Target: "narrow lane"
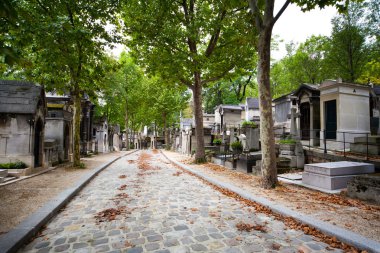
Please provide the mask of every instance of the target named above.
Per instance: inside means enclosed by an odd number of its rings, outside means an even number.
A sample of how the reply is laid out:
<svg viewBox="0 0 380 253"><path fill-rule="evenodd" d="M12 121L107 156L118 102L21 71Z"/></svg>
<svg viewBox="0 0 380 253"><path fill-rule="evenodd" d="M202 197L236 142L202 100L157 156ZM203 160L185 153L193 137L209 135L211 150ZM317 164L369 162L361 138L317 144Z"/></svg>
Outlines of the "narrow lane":
<svg viewBox="0 0 380 253"><path fill-rule="evenodd" d="M36 239L19 251L22 252L232 252L341 252L337 250L326 249L328 245L315 241L313 237L306 235L301 232L286 228L283 223L263 214L257 213L251 208L216 191L198 179L179 170L167 162L161 154L148 151L140 151L116 162L101 173L76 196L47 226Z"/></svg>

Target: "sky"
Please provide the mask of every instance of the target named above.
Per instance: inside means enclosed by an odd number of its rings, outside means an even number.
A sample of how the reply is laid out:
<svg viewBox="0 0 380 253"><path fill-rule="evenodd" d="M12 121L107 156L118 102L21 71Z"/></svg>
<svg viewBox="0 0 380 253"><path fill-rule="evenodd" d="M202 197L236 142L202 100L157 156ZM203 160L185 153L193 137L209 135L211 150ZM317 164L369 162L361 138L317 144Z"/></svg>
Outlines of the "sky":
<svg viewBox="0 0 380 253"><path fill-rule="evenodd" d="M330 36L332 28L331 20L337 13L336 8L329 7L322 10L317 9L303 13L298 6L291 4L288 7L276 23L273 30L273 35L278 35L284 41L279 44L279 50L275 51L272 51L272 58L279 61L286 53L285 44L291 42L302 43L309 37L312 35L323 35ZM275 14L285 1L286 0L277 0L275 7Z"/></svg>
<svg viewBox="0 0 380 253"><path fill-rule="evenodd" d="M312 35L323 35L330 36L332 27L331 20L337 13L336 8L329 7L322 10L317 9L303 13L297 5L289 5L287 9L276 23L273 30L273 35L278 35L283 41L279 43L279 47L277 51L272 51L272 58L275 60L279 60L286 55L285 44L290 42L301 43L303 42ZM122 45L118 45L111 51L116 57L122 52L125 47ZM278 9L282 6L285 0L276 0L275 13L277 13Z"/></svg>

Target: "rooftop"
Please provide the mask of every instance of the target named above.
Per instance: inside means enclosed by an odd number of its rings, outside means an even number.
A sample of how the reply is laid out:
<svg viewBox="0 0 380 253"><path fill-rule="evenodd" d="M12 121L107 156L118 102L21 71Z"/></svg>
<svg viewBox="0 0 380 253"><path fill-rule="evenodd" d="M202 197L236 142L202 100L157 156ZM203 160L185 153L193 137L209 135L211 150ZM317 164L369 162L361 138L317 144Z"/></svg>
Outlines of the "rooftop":
<svg viewBox="0 0 380 253"><path fill-rule="evenodd" d="M24 81L6 80L0 80L0 113L8 113L29 114L33 114L36 112L38 103L41 99L44 101L44 91L42 87L38 86L33 83Z"/></svg>

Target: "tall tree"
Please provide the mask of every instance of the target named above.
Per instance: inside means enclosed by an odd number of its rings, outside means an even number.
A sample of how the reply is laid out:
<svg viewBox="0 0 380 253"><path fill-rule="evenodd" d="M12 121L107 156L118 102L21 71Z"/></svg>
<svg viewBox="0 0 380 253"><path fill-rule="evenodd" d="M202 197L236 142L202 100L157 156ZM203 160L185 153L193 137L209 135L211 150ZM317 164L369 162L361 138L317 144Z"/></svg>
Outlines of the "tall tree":
<svg viewBox="0 0 380 253"><path fill-rule="evenodd" d="M80 162L80 128L81 98L84 92L94 91L99 75L103 74L101 62L104 56L103 51L105 44L113 42L116 37L111 31L107 31L105 27L108 22L114 23L119 4L117 0L105 1L98 0L94 1L57 1L47 0L43 1L37 0L32 1L19 0L15 8L18 15L17 26L10 32L15 39L9 41L15 44L28 42L28 46L21 45L24 50L24 58L28 60L22 67L27 70L26 75L28 79L36 81L44 85L49 89L53 89L63 92L70 92L74 102L74 166L78 166Z"/></svg>
<svg viewBox="0 0 380 253"><path fill-rule="evenodd" d="M353 2L348 6L348 10L333 19L333 29L327 54L327 59L330 69L332 69L337 77L341 77L344 81L355 82L360 77L363 72L365 66L369 59L370 49L366 41L366 30L363 24L364 11L363 4Z"/></svg>
<svg viewBox="0 0 380 253"><path fill-rule="evenodd" d="M342 7L337 0L286 0L278 13L274 15L274 6L275 0L266 0L262 1L256 0L248 0L252 16L254 19L255 27L259 34L258 39L258 72L257 79L259 87L260 115L260 130L262 153L262 186L265 188L273 188L277 183L277 176L275 150L274 131L273 132L272 101L270 79L270 58L272 31L275 24L291 2L300 6L304 10L309 10L314 8L317 6L321 8L327 5L335 5L338 7Z"/></svg>
<svg viewBox="0 0 380 253"><path fill-rule="evenodd" d="M254 53L253 43L255 36L255 30L251 28L247 7L239 1L223 1L209 0L205 1L189 0L172 1L166 0L141 1L137 0L125 1L124 20L129 40L128 44L132 49L133 55L145 66L147 71L154 73L159 73L162 78L183 84L192 90L194 103L195 132L197 144L195 158L197 162L205 161L203 130L202 101L202 88L205 84L215 81L232 73L237 69L252 65L251 58Z"/></svg>

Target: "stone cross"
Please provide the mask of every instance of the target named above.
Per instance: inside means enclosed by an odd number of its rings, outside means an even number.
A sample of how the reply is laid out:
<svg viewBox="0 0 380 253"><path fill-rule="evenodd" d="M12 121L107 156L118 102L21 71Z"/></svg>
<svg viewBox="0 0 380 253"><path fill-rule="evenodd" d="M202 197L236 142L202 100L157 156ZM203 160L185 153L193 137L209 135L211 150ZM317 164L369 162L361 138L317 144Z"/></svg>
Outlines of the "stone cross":
<svg viewBox="0 0 380 253"><path fill-rule="evenodd" d="M291 109L290 120L291 118L290 127L290 133L291 137L295 139L299 139L297 125L296 119L300 117L300 113L297 113L297 108L293 107Z"/></svg>

